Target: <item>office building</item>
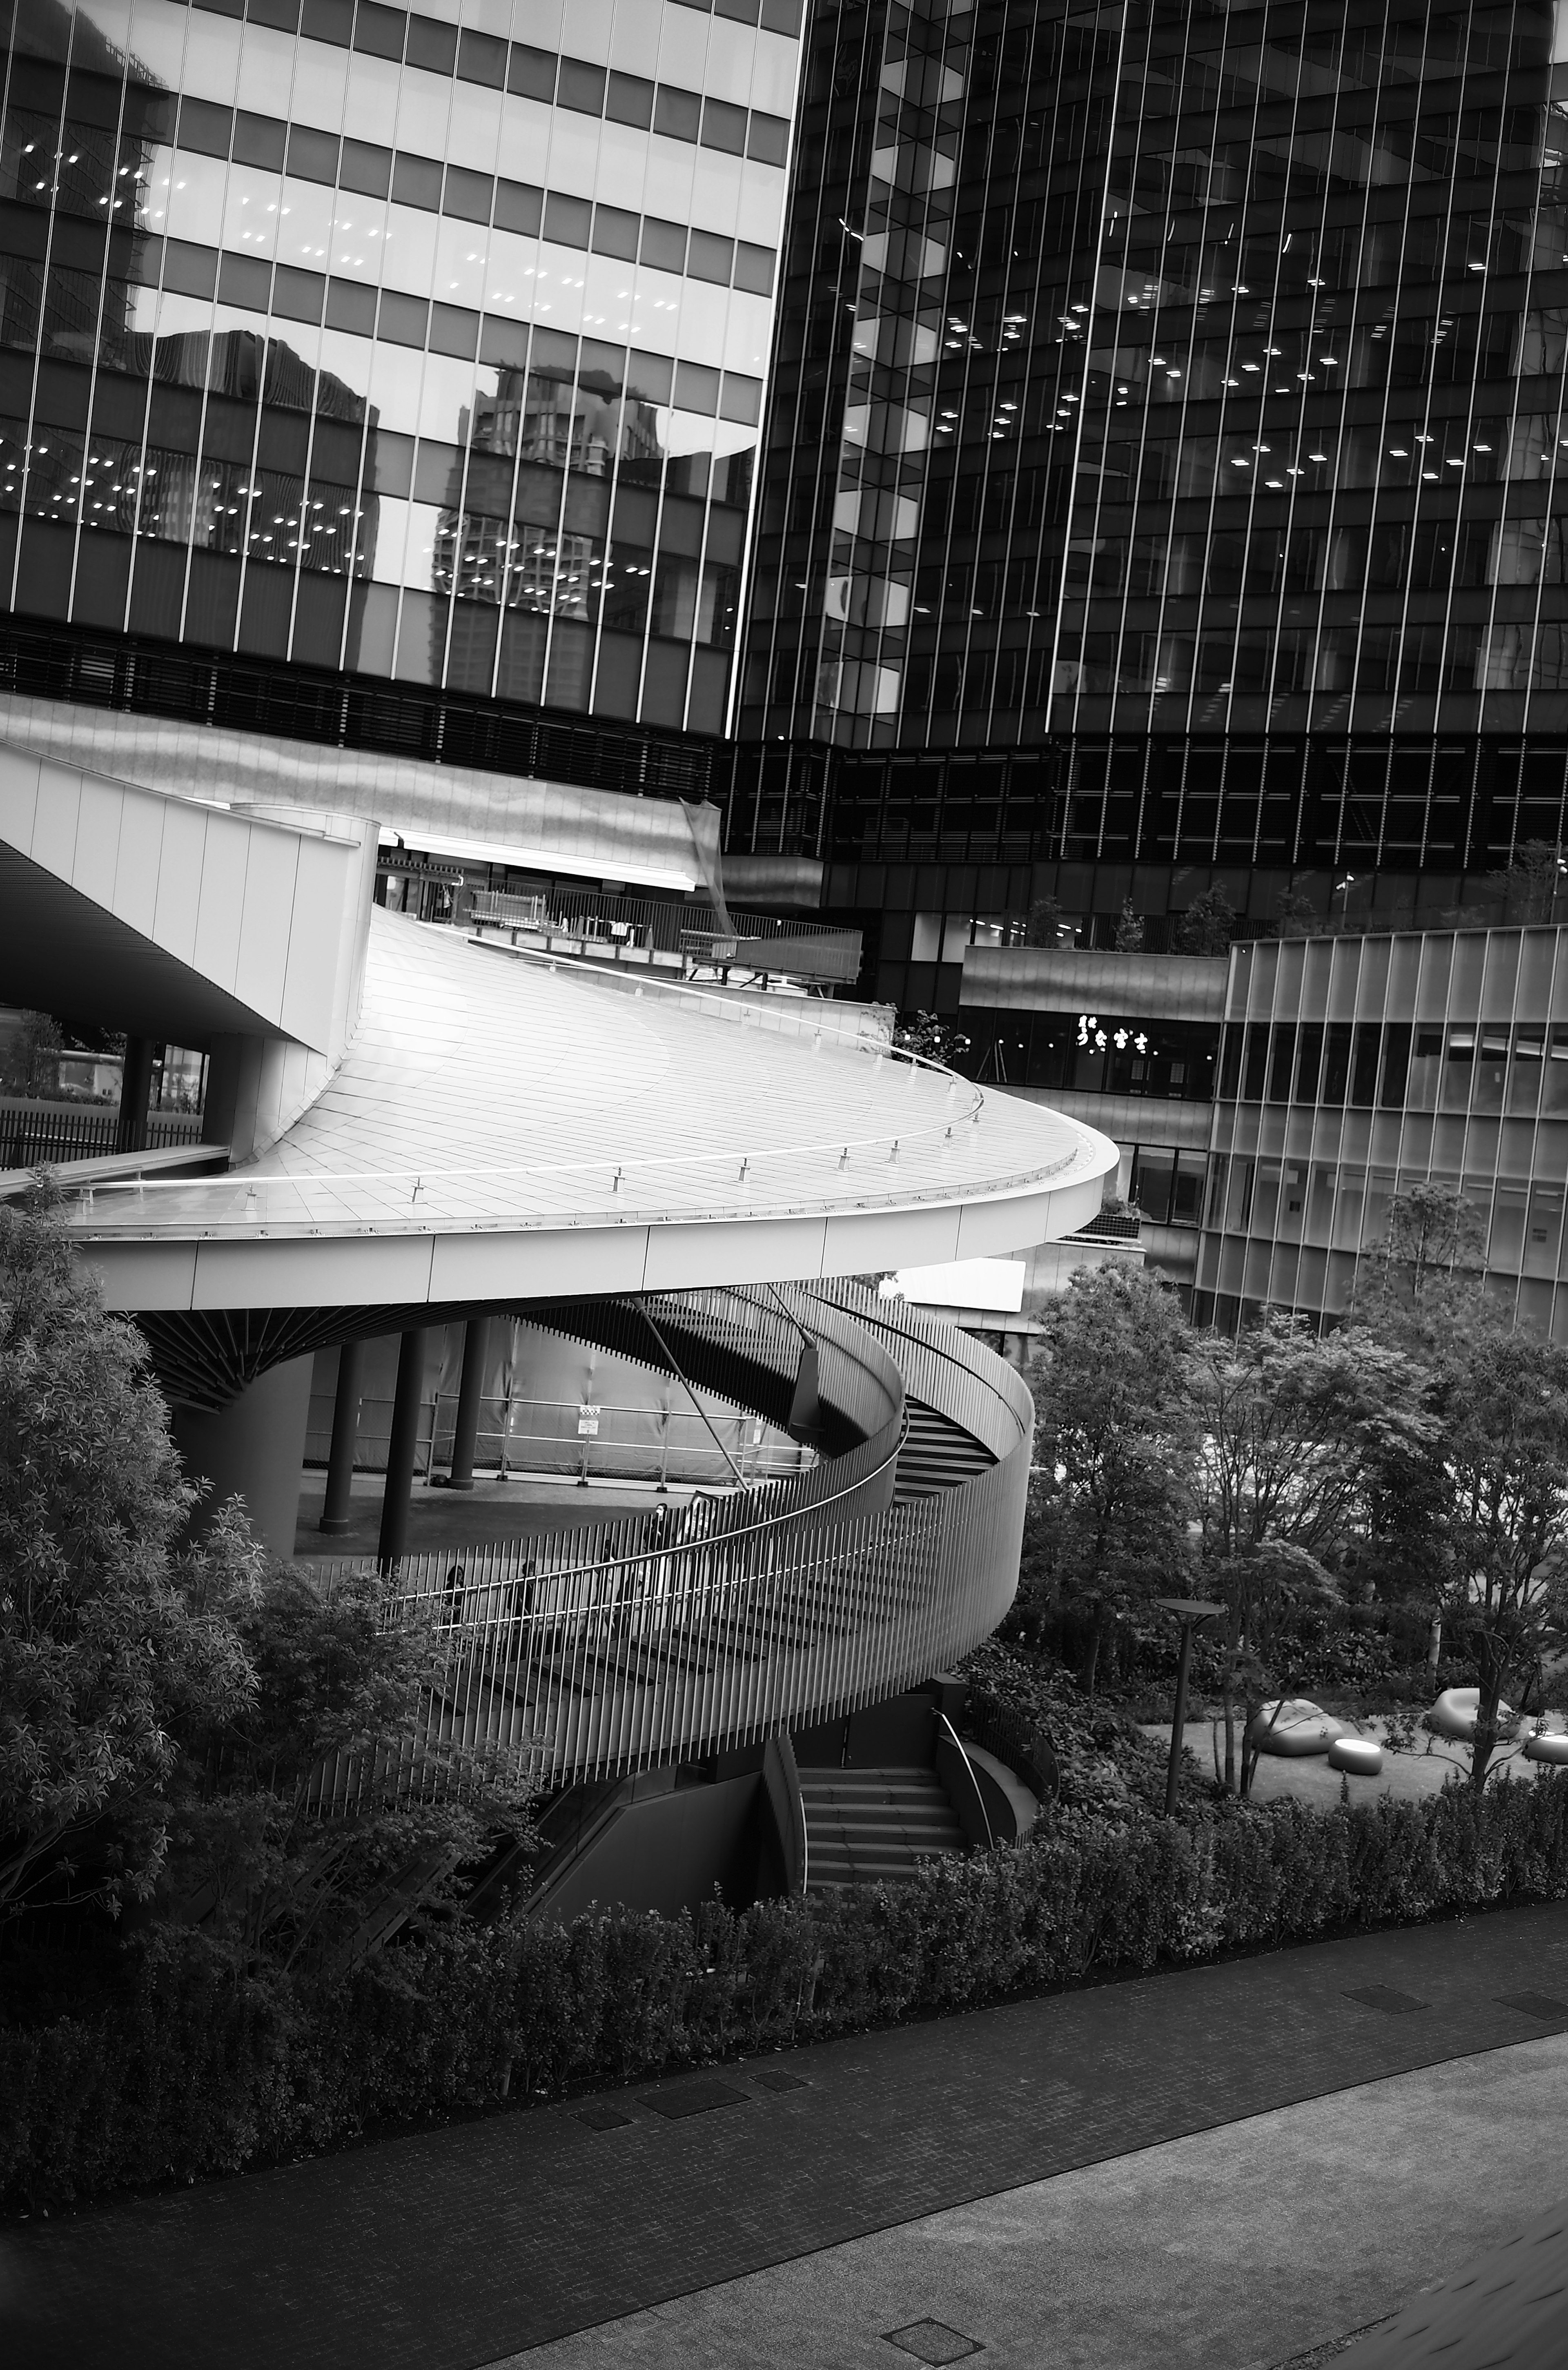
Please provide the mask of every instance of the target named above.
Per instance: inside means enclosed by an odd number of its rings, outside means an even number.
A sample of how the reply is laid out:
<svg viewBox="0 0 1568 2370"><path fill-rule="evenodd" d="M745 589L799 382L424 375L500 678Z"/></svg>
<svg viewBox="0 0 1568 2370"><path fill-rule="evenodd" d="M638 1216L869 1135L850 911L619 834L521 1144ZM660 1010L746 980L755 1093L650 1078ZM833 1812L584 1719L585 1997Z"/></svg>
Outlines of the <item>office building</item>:
<svg viewBox="0 0 1568 2370"><path fill-rule="evenodd" d="M1293 889L1307 910L1409 922L1452 906L1528 841L1560 839L1568 740L1567 608L1556 515L1568 254L1552 10L1543 6L1106 11L932 5L814 11L807 63L740 729L768 744L755 782L736 786L732 843L818 853L829 866L824 902L880 936L876 991L899 1005L954 1011L970 925L1014 922L1052 897L1084 941L1105 946L1126 905L1167 945L1170 920L1216 880L1239 912L1265 923Z"/></svg>
<svg viewBox="0 0 1568 2370"><path fill-rule="evenodd" d="M169 0L17 0L6 48L0 383L0 596L16 616L324 671L712 733L724 724L769 343L799 46L796 0L727 10L646 1L413 12L361 0L275 0L201 7Z"/></svg>

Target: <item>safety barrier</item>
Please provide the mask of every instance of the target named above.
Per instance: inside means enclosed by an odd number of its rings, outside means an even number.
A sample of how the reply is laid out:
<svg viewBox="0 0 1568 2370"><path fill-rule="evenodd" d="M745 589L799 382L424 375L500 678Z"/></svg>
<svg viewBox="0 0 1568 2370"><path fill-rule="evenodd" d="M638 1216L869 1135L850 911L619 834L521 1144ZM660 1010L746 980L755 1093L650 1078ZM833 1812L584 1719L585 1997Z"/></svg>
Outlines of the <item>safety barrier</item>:
<svg viewBox="0 0 1568 2370"><path fill-rule="evenodd" d="M486 1548L409 1559L398 1570L386 1617L430 1627L442 1663L424 1724L395 1770L342 1758L320 1773L317 1807L328 1813L352 1810L370 1790L416 1797L449 1788L463 1754L501 1755L544 1785L597 1778L764 1740L778 1730L834 1718L926 1678L990 1634L1013 1595L1028 1478L1032 1411L1027 1390L1010 1368L949 1327L857 1285L785 1294L788 1312L860 1375L867 1407L895 1387L897 1414L807 1474L715 1499ZM905 1392L986 1447L992 1460L951 1488L906 1503L892 1495ZM654 1304L715 1339L778 1340L765 1323L749 1328L731 1294L688 1294ZM347 1568L319 1568L324 1587Z"/></svg>

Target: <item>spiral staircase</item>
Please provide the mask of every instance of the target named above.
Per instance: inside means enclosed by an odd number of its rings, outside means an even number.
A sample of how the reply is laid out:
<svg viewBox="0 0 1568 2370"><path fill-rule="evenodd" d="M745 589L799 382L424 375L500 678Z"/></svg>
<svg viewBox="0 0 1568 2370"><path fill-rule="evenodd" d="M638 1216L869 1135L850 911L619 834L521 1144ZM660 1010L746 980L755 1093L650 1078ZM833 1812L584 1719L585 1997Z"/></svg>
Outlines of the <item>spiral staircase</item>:
<svg viewBox="0 0 1568 2370"><path fill-rule="evenodd" d="M674 1293L644 1303L590 1301L534 1306L528 1320L712 1388L778 1421L800 1402L807 1367L817 1460L808 1471L702 1503L672 1520L644 1513L494 1547L409 1559L397 1574L388 1616L432 1622L442 1644L442 1674L398 1777L410 1794L449 1783L453 1751L504 1755L569 1813L533 1882L536 1897L574 1898L563 1877L642 1803L661 1801L672 1828L695 1768L753 1778L778 1882L786 1890L907 1874L922 1857L976 1839L922 1745L892 1766L845 1767L851 1724L870 1708L919 1688L991 1633L1013 1596L1029 1471L1032 1405L1014 1371L956 1329L857 1284ZM346 1757L322 1773L319 1810L351 1812L374 1775ZM789 1740L813 1740L797 1767ZM329 1586L346 1565L318 1568Z"/></svg>

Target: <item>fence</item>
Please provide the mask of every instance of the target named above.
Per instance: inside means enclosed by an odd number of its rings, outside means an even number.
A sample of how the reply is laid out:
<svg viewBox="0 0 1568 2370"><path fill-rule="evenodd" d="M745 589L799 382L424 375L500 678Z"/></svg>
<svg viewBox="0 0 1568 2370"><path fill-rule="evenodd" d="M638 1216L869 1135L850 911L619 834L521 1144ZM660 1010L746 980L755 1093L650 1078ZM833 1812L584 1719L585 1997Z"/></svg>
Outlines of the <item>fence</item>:
<svg viewBox="0 0 1568 2370"><path fill-rule="evenodd" d="M786 1438L771 1437L758 1417L715 1409L707 1411L713 1429L694 1410L599 1400L594 1434L582 1432L579 1400L530 1399L514 1402L491 1395L481 1399L475 1454L475 1470L505 1480L540 1475L631 1479L724 1488L796 1475L815 1462L811 1451ZM457 1401L456 1392L439 1392L421 1404L415 1463L415 1475L425 1479L450 1464ZM355 1457L356 1471L385 1471L394 1403L390 1398L362 1397ZM306 1462L325 1466L329 1453L334 1405L332 1393L314 1393L311 1401Z"/></svg>
<svg viewBox="0 0 1568 2370"><path fill-rule="evenodd" d="M0 1101L0 1168L28 1168L114 1153L119 1114L115 1107L99 1105L81 1107L6 1099ZM199 1114L149 1115L143 1149L163 1149L201 1141L202 1121Z"/></svg>
<svg viewBox="0 0 1568 2370"><path fill-rule="evenodd" d="M858 930L744 913L721 915L711 904L663 903L582 892L555 891L525 894L473 890L459 899L457 916L482 928L505 929L513 938L559 953L598 957L655 969L738 971L776 974L853 985L860 973L861 935Z"/></svg>
<svg viewBox="0 0 1568 2370"><path fill-rule="evenodd" d="M857 1350L869 1400L880 1400L886 1371L989 1447L997 1461L937 1496L888 1503L904 1420L901 1386L895 1416L845 1456L824 1460L806 1475L717 1500L490 1547L411 1559L399 1567L386 1617L432 1625L443 1662L423 1728L393 1770L340 1759L319 1775L318 1808L349 1811L372 1789L428 1796L461 1781L464 1754L500 1753L543 1783L588 1778L764 1738L779 1727L835 1717L928 1675L987 1636L1012 1598L1029 1468L1032 1412L1027 1392L1010 1370L963 1336L855 1286L790 1293L790 1306L847 1359ZM744 1295L666 1295L713 1324L740 1321L721 1305ZM327 1589L357 1563L317 1568Z"/></svg>

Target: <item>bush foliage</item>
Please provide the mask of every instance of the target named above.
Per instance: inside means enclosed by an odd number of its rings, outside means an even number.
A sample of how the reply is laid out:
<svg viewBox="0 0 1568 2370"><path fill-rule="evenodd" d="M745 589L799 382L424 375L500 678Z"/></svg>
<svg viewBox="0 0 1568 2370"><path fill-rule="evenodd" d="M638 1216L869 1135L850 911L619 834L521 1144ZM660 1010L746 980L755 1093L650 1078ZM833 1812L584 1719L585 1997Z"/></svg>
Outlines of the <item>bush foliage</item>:
<svg viewBox="0 0 1568 2370"><path fill-rule="evenodd" d="M375 2126L655 2074L683 2065L822 2038L908 2016L964 2009L1015 1993L1310 1939L1331 1931L1568 1895L1568 1774L1476 1791L1454 1785L1426 1801L1348 1804L1326 1815L1292 1803L1223 1802L1182 1821L1063 1807L1021 1845L928 1865L910 1884L728 1909L720 1901L674 1919L619 1911L584 1914L567 1928L525 1922L436 1924L336 1984L271 1967L246 1971L198 1932L162 1927L125 1945L115 1985L73 2014L52 2013L34 1969L32 1998L0 2002L0 2191L14 2208L60 2204L123 2187L214 2174L326 2147Z"/></svg>

